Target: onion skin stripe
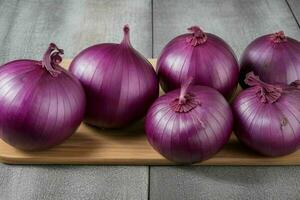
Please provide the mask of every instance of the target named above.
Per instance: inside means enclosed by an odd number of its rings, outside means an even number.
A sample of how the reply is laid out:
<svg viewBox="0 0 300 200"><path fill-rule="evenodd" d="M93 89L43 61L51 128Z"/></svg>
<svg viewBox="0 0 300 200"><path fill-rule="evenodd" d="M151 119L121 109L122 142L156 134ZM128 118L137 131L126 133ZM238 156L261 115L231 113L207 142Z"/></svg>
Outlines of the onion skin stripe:
<svg viewBox="0 0 300 200"><path fill-rule="evenodd" d="M61 55L64 51L58 48L55 44L51 43L48 48L41 61L31 60L16 60L8 63L0 68L0 99L1 103L0 108L0 135L2 140L15 147L24 150L41 150L50 148L61 143L73 134L83 119L85 110L85 95L82 86L75 77L59 65L62 60ZM72 99L72 105L70 99Z"/></svg>
<svg viewBox="0 0 300 200"><path fill-rule="evenodd" d="M259 153L268 156L281 156L289 154L300 148L300 127L299 120L296 116L300 113L300 101L296 101L300 98L300 92L296 85L289 86L283 85L274 85L261 81L257 79L251 82L254 87L241 91L235 100L232 105L233 112L235 117L235 133L242 143L246 145L250 148ZM260 94L266 96L267 101L262 101L261 96L256 94L263 88L263 94ZM268 101L268 95L271 95L277 98L273 101ZM280 95L275 95L273 94L279 91Z"/></svg>
<svg viewBox="0 0 300 200"><path fill-rule="evenodd" d="M173 90L158 98L149 109L148 113L145 120L145 129L146 135L152 146L162 155L173 162L189 164L208 159L220 150L227 142L232 131L233 123L233 116L230 107L222 95L214 89L204 86L192 86L194 85L188 87L186 93L194 95L196 100L202 104L187 112L177 112L171 109L170 103L180 96L181 89Z"/></svg>

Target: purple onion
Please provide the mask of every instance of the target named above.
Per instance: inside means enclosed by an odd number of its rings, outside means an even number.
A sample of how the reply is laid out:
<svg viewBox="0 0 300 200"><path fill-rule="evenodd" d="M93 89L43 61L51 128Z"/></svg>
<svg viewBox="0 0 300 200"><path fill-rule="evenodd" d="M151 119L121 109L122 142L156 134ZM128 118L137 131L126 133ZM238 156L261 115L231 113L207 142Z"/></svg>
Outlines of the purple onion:
<svg viewBox="0 0 300 200"><path fill-rule="evenodd" d="M64 51L58 48L55 44L51 43L44 56L42 61L28 60L16 60L3 65L0 69L0 137L7 143L20 149L33 150L45 149L61 143L66 139L73 134L83 119L85 107L85 95L82 87L78 80L71 74L58 65L62 60L61 55Z"/></svg>
<svg viewBox="0 0 300 200"><path fill-rule="evenodd" d="M232 107L236 121L235 126L235 133L240 140L246 145L259 153L269 156L279 156L291 153L297 150L300 146L300 123L299 119L300 113L300 90L295 87L290 87L279 85L268 84L262 81L252 72L246 76L245 82L251 87L241 92L234 101ZM297 86L297 81L292 85Z"/></svg>
<svg viewBox="0 0 300 200"><path fill-rule="evenodd" d="M100 127L107 128L118 128L129 124L141 118L146 114L147 110L153 102L158 96L159 89L156 74L151 64L131 46L129 39L129 28L126 24L124 27L124 40L119 44L107 43L94 45L84 50L77 55L71 64L70 71L79 79L83 86L87 96L87 108L85 118L86 123Z"/></svg>
<svg viewBox="0 0 300 200"><path fill-rule="evenodd" d="M188 77L194 77L194 84L209 86L216 89L228 98L235 90L238 81L239 67L236 58L232 49L224 40L213 34L203 32L198 26L193 26L188 29L191 33L178 36L169 42L163 50L158 60L157 65L159 79L164 91L169 91L180 87L182 83L188 79Z"/></svg>
<svg viewBox="0 0 300 200"><path fill-rule="evenodd" d="M192 163L208 159L219 151L228 141L232 131L233 119L232 113L230 107L224 98L217 90L204 86L192 86L188 87L190 79L179 89L174 90L158 98L150 108L145 119L145 130L149 143L161 154L169 160L180 163Z"/></svg>
<svg viewBox="0 0 300 200"><path fill-rule="evenodd" d="M243 54L241 60L241 65L240 82L243 87L246 87L244 80L247 73L253 71L255 75L258 75L262 81L273 84L289 84L294 81L300 79L300 42L292 38L285 36L283 31L275 33L262 36L256 39L248 45Z"/></svg>

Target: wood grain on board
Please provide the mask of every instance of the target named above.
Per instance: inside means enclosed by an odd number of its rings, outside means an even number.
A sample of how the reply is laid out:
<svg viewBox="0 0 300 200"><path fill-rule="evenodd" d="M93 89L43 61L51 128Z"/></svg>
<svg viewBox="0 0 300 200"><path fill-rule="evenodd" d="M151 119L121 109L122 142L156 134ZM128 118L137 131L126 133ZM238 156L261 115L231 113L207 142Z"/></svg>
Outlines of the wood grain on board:
<svg viewBox="0 0 300 200"><path fill-rule="evenodd" d="M7 163L20 164L80 164L129 165L176 165L176 164L164 158L150 146L145 136L144 130L143 119L127 128L111 130L107 129L101 129L89 126L82 123L77 132L62 144L48 150L31 152L19 150L5 143L1 139L0 144L0 161ZM216 155L210 159L199 163L195 163L195 165L300 165L300 151L287 156L275 158L270 158L259 155L248 149L240 143L233 134L231 139L225 147ZM69 67L70 60L66 60L62 63L65 68ZM156 59L149 59L154 67L156 64Z"/></svg>

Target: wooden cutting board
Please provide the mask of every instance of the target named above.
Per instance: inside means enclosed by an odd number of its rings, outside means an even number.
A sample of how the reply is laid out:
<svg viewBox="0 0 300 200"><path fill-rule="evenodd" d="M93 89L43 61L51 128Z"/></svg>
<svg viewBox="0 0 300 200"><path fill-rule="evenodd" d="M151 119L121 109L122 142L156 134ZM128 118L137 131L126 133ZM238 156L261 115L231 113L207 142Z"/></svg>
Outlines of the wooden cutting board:
<svg viewBox="0 0 300 200"><path fill-rule="evenodd" d="M154 150L148 143L143 130L143 122L142 120L125 129L113 130L98 129L82 123L74 135L62 144L51 149L43 151L29 152L16 149L0 139L0 161L4 163L13 164L92 164L115 165L176 165L167 160ZM257 154L245 147L237 141L236 137L233 134L229 142L220 152L210 159L194 165L300 165L300 150L287 156L274 158L265 157ZM62 65L67 69L71 60L65 60ZM151 58L150 61L155 67L156 60Z"/></svg>

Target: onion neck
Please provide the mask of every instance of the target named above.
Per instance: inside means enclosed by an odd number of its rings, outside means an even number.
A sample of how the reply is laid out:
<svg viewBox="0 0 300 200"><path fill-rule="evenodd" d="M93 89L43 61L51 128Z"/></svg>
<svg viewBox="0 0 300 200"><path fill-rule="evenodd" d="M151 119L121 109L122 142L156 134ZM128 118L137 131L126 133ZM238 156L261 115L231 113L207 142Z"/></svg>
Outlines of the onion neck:
<svg viewBox="0 0 300 200"><path fill-rule="evenodd" d="M287 41L287 37L285 35L283 31L278 31L280 32L273 33L271 36L271 40L275 43L280 43L285 42Z"/></svg>
<svg viewBox="0 0 300 200"><path fill-rule="evenodd" d="M192 95L194 94L188 92L188 88L192 82L193 79L191 78L190 77L187 81L182 84L179 97L175 98L170 104L172 110L179 113L184 113L188 112L192 110L200 104L195 95Z"/></svg>
<svg viewBox="0 0 300 200"><path fill-rule="evenodd" d="M121 43L122 44L126 46L131 46L130 39L130 29L128 24L126 24L125 26L124 24L123 30L124 36L123 34L123 39Z"/></svg>
<svg viewBox="0 0 300 200"><path fill-rule="evenodd" d="M50 43L48 48L43 57L42 64L42 66L53 76L55 77L61 72L55 68L59 67L59 63L61 63L62 59L62 57L61 57L64 53L63 49L59 49L54 43Z"/></svg>
<svg viewBox="0 0 300 200"><path fill-rule="evenodd" d="M196 46L197 46L206 42L207 40L207 36L205 32L203 32L201 28L197 26L193 26L187 29L187 30L191 32L192 33L191 35L187 37L186 42L190 44L195 47Z"/></svg>
<svg viewBox="0 0 300 200"><path fill-rule="evenodd" d="M271 104L275 102L280 98L283 91L283 88L279 86L268 84L260 80L258 76L254 75L254 73L253 72L249 72L246 77L245 82L247 84L250 86L256 86L257 90L256 94L262 103L269 103Z"/></svg>

